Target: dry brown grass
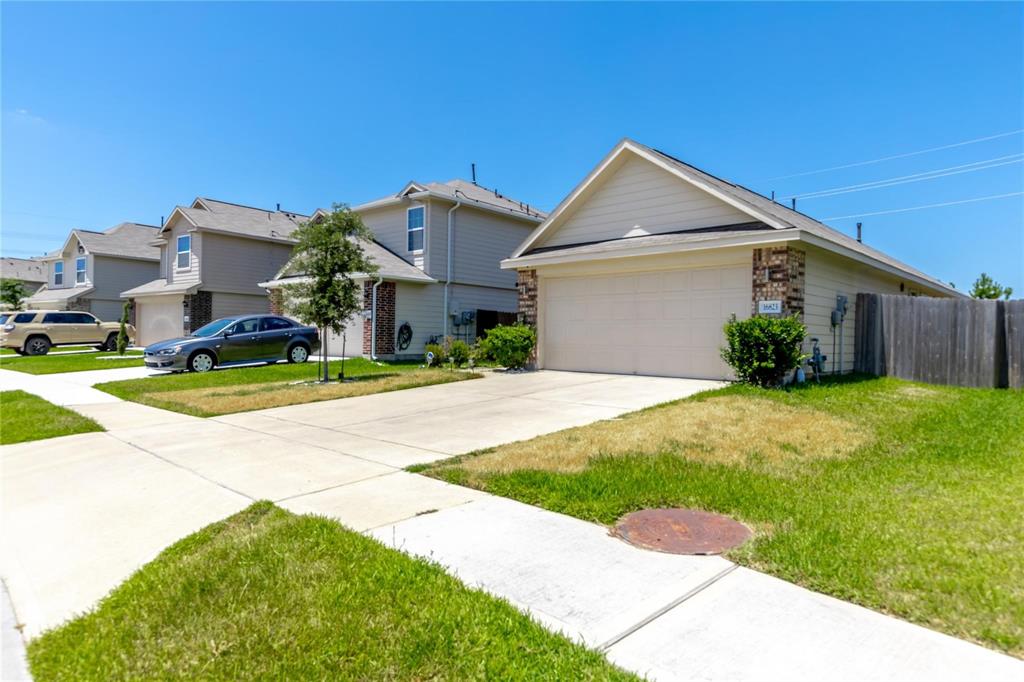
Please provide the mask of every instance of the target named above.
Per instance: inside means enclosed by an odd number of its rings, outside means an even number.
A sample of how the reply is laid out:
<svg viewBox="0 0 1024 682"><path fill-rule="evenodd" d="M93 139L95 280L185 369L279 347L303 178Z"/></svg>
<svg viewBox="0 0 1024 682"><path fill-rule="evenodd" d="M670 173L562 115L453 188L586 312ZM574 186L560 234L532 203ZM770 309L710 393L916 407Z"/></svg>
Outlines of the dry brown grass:
<svg viewBox="0 0 1024 682"><path fill-rule="evenodd" d="M416 370L392 374L371 375L347 382L326 384L286 382L261 383L211 387L173 391L154 392L143 396L142 402L171 408L186 408L189 413L211 416L342 398L353 397L435 384L448 383L481 377L480 374L432 370Z"/></svg>
<svg viewBox="0 0 1024 682"><path fill-rule="evenodd" d="M616 456L638 453L652 454L670 452L689 459L704 462L768 468L782 472L789 463L846 456L869 439L869 432L859 425L817 410L789 406L763 399L729 396L695 402L684 402L560 432L523 442L506 445L460 462L456 465L471 473L503 473L526 469L576 473L585 468L589 460L598 456Z"/></svg>

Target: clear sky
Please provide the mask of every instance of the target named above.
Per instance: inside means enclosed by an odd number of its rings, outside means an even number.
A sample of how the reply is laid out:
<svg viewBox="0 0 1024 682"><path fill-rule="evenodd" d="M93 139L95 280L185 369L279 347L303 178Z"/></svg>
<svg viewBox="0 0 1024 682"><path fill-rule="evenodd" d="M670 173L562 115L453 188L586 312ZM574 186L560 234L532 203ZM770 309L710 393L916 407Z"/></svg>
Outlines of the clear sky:
<svg viewBox="0 0 1024 682"><path fill-rule="evenodd" d="M988 162L980 170L864 191L799 200L797 208L823 219L1024 191L1024 136L1017 134L887 161L789 178L783 176L978 139L1024 128L1024 4L392 4L2 3L2 253L9 256L30 256L58 247L71 227L103 229L125 220L153 223L199 195L241 203L306 212L335 201L357 203L396 192L407 182L465 178L476 161L480 183L542 208L552 209L620 138L630 136L722 177L782 197ZM863 218L865 241L964 290L983 269L1024 296L1024 200L1014 197ZM827 221L852 234L857 217Z"/></svg>

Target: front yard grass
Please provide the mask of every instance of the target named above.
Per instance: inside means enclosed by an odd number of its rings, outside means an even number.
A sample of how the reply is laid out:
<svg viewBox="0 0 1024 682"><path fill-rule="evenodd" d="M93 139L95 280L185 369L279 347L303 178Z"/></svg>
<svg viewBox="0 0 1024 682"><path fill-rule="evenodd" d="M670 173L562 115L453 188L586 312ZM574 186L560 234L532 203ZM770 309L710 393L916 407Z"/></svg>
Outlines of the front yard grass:
<svg viewBox="0 0 1024 682"><path fill-rule="evenodd" d="M477 378L481 375L468 372L421 368L417 362L377 363L360 357L345 361L345 375L352 381L315 384L317 363L279 364L257 367L230 368L201 374L190 373L158 376L99 384L94 387L123 399L199 417L209 417L246 411L350 397ZM331 379L335 379L341 368L341 361L331 361L330 366Z"/></svg>
<svg viewBox="0 0 1024 682"><path fill-rule="evenodd" d="M0 368L37 375L96 370L143 366L143 353L130 351L121 357L115 352L76 353L61 355L23 356L11 355L0 355Z"/></svg>
<svg viewBox="0 0 1024 682"><path fill-rule="evenodd" d="M603 422L508 445L427 468L430 475L608 525L627 512L653 507L692 507L729 514L754 528L754 540L728 554L733 560L802 585L1024 658L1024 392L952 388L856 377L847 380L774 392L734 386Z"/></svg>
<svg viewBox="0 0 1024 682"><path fill-rule="evenodd" d="M104 430L98 423L73 411L53 404L34 395L18 390L0 392L0 445L4 445L55 437Z"/></svg>
<svg viewBox="0 0 1024 682"><path fill-rule="evenodd" d="M56 346L51 348L50 353L57 353L67 351L96 351L95 346L82 345L80 346ZM0 355L8 355L17 356L15 350L8 348L2 348L0 351Z"/></svg>
<svg viewBox="0 0 1024 682"><path fill-rule="evenodd" d="M503 601L467 587L435 565L414 559L320 517L293 515L264 501L175 543L106 597L93 611L31 641L27 651L35 680L186 679L225 680L258 679L356 680L569 679L631 680L636 678L610 665L601 655L548 631Z"/></svg>

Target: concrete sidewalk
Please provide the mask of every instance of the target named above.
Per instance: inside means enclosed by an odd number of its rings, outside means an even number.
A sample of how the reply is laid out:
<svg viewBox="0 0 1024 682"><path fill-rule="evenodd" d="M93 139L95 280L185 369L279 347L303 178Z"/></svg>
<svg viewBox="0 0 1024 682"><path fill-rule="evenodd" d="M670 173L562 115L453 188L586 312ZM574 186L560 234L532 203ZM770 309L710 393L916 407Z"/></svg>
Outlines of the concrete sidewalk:
<svg viewBox="0 0 1024 682"><path fill-rule="evenodd" d="M877 680L1023 678L1024 662L736 566L719 557L681 557L640 550L609 536L605 527L402 471L403 467L609 417L715 386L713 382L552 372L491 375L484 379L202 420L129 403L97 402L72 407L103 422L109 431L47 440L42 458L39 442L0 447L3 476L2 570L16 610L30 638L88 608L171 542L263 498L294 512L325 515L403 551L435 561L467 583L507 599L549 627L602 650L618 665L656 679L868 679ZM92 376L49 383L47 388L88 384Z"/></svg>

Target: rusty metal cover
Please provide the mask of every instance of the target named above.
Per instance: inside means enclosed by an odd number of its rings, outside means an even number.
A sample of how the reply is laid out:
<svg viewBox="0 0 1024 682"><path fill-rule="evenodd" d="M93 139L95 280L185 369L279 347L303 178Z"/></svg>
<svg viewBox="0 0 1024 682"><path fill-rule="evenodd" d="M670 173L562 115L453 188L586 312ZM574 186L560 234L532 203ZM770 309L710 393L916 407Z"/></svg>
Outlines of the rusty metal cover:
<svg viewBox="0 0 1024 682"><path fill-rule="evenodd" d="M745 525L726 516L698 510L675 508L641 510L622 517L613 529L612 534L638 547L667 553L701 555L719 554L741 544L750 538L752 533Z"/></svg>

